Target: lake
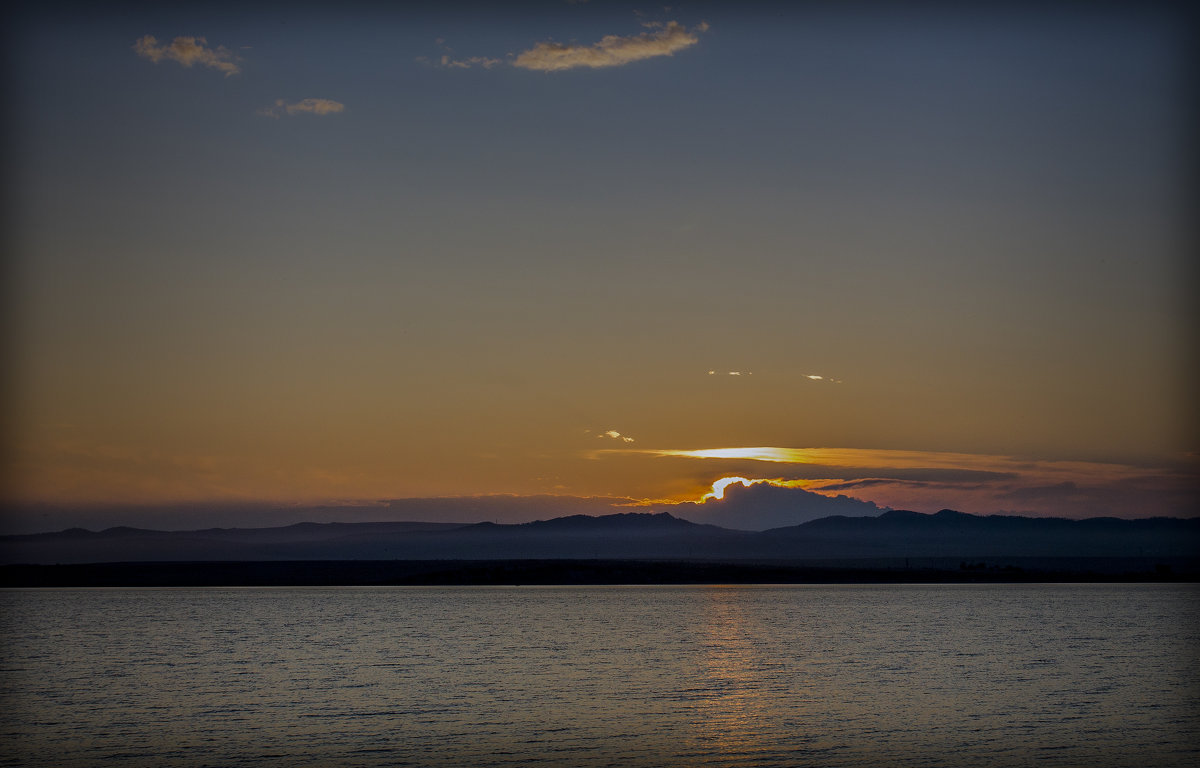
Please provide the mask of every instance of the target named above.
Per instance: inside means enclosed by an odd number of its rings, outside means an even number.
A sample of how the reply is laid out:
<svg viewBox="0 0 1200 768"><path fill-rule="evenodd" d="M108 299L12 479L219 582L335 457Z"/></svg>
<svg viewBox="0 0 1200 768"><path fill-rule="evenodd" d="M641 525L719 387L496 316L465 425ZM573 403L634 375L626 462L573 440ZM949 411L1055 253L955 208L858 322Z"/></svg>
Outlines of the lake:
<svg viewBox="0 0 1200 768"><path fill-rule="evenodd" d="M1200 592L1194 585L1018 585L211 588L12 590L1 591L3 668L0 674L0 765L109 766L935 766L1188 766L1200 764Z"/></svg>

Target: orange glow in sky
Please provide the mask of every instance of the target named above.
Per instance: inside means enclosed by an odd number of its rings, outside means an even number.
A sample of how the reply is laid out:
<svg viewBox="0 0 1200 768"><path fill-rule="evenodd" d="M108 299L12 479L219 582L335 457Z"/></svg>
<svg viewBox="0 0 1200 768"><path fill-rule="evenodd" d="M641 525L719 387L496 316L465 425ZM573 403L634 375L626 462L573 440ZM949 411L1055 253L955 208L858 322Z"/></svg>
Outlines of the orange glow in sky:
<svg viewBox="0 0 1200 768"><path fill-rule="evenodd" d="M582 2L548 15L507 14L503 24L452 2L414 14L403 4L275 18L200 9L179 27L158 13L117 18L103 31L35 11L14 19L16 98L7 113L13 146L6 228L0 503L31 506L214 503L376 504L398 499L497 495L736 501L728 485L765 483L895 506L1067 514L1176 514L1197 481L1190 232L1184 90L1192 54L1166 16L1078 13L1064 37L1057 14L1015 25L973 12L929 20L793 3L767 23L737 3L657 11L641 20Z"/></svg>

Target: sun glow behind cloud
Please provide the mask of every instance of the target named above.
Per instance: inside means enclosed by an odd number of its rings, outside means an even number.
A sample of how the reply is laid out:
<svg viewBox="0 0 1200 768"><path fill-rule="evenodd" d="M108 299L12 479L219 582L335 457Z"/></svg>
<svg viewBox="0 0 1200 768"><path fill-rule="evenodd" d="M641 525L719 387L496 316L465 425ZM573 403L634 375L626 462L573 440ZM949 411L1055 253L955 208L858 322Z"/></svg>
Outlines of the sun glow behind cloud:
<svg viewBox="0 0 1200 768"><path fill-rule="evenodd" d="M727 473L715 481L709 491L676 501L720 500L731 485L753 486L763 484L786 488L796 488L829 497L847 496L883 506L930 512L946 507L979 514L1007 513L1083 517L1102 515L1194 515L1188 499L1193 497L1196 480L1194 461L1145 465L1099 462L1028 459L1002 455L920 451L837 448L791 448L759 446L684 450L676 449L616 449L593 452L595 458L602 454L624 454L719 461ZM745 461L795 466L793 477L759 478L733 473L747 468Z"/></svg>
<svg viewBox="0 0 1200 768"><path fill-rule="evenodd" d="M1016 471L1067 472L1095 471L1117 476L1129 473L1140 474L1137 469L1124 464L1072 461L1038 461L1000 455L907 450L837 448L793 448L758 446L684 450L678 449L626 449L656 456L707 459L747 460L788 464L815 465L848 468L933 469L993 472L1012 472Z"/></svg>
<svg viewBox="0 0 1200 768"><path fill-rule="evenodd" d="M664 449L660 450L647 450L643 452L661 456L713 459L738 459L785 463L827 463L814 454L824 449L795 449L768 447L738 447L734 448L724 448L685 450Z"/></svg>
<svg viewBox="0 0 1200 768"><path fill-rule="evenodd" d="M723 499L725 490L730 484L739 483L745 486L751 485L754 481L738 476L740 477L724 477L716 481L712 485L712 490L701 498L702 501L709 499Z"/></svg>
<svg viewBox="0 0 1200 768"><path fill-rule="evenodd" d="M714 481L712 485L712 490L704 494L701 498L701 502L711 499L720 500L724 498L726 489L732 485L738 484L748 487L760 484L767 484L782 488L795 488L808 489L812 481L807 480L791 480L780 478L748 478L740 476L727 476Z"/></svg>

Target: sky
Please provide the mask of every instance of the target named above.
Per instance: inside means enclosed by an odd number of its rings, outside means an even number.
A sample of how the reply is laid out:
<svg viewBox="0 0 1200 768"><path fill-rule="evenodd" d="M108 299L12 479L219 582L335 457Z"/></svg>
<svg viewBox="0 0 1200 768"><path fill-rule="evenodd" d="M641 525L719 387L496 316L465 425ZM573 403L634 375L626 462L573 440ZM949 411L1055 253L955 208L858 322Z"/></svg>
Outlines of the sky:
<svg viewBox="0 0 1200 768"><path fill-rule="evenodd" d="M93 509L95 525L121 523L130 509L172 528L182 510L366 507L376 519L404 499L485 496L599 498L660 509L702 500L722 477L741 477L804 500L842 495L885 508L1086 517L1196 514L1200 455L1195 404L1194 136L1189 25L1167 5L639 3L546 1L505 4L129 4L97 8L49 3L10 13L6 26L3 501L10 521L30 509Z"/></svg>

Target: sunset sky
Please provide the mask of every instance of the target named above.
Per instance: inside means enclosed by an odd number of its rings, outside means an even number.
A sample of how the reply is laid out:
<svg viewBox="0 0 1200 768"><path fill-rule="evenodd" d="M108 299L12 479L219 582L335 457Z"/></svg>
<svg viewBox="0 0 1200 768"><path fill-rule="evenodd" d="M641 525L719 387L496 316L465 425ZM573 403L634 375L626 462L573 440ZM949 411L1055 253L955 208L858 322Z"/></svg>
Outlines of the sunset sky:
<svg viewBox="0 0 1200 768"><path fill-rule="evenodd" d="M619 497L667 510L671 501L697 501L726 475L921 511L1128 516L1197 514L1195 291L1191 39L1169 7L932 5L548 2L508 4L281 6L40 6L6 23L5 193L5 505L152 505L169 527L172 504L374 504L394 499L495 494Z"/></svg>

